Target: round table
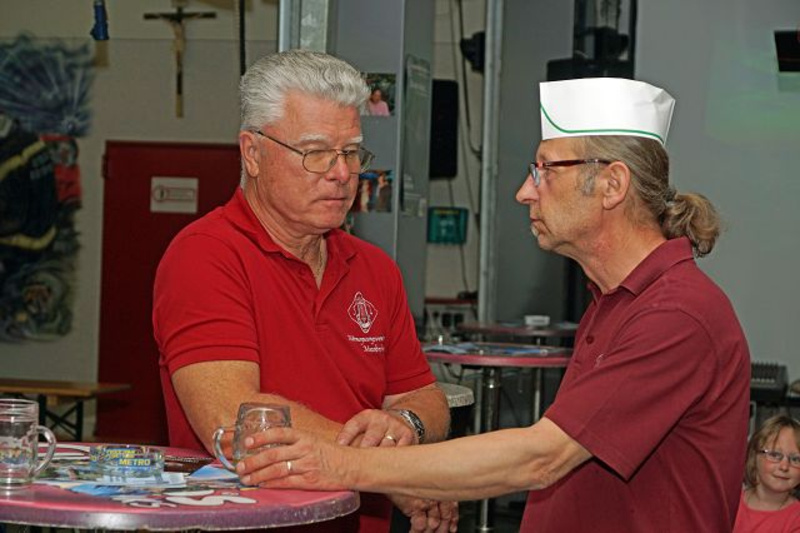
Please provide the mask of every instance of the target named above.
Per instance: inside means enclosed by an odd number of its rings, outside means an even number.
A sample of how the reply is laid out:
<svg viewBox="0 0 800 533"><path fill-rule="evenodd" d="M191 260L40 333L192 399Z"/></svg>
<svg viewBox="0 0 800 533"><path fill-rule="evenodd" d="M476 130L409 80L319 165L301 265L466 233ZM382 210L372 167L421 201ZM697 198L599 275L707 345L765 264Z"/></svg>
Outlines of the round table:
<svg viewBox="0 0 800 533"><path fill-rule="evenodd" d="M28 488L11 491L0 491L0 522L63 528L126 530L219 530L271 528L320 522L344 516L359 509L358 493L348 491L326 492L263 489L243 486L234 481L187 479L187 486L182 488L126 487L122 488L104 485L60 486L35 483ZM56 456L69 458L53 460L65 465L71 460L80 461L79 455L88 451L90 444L74 443L59 443ZM174 448L162 448L167 456L168 470L171 457L176 462L185 462L203 455L193 451Z"/></svg>
<svg viewBox="0 0 800 533"><path fill-rule="evenodd" d="M568 348L536 345L481 342L470 342L454 344L428 344L423 347L429 362L458 364L482 368L482 393L480 397L480 406L479 431L483 433L498 429L502 369L508 367L533 369L534 373L533 387L534 391L533 409L534 421L538 420L541 407L541 368L563 368L568 364L572 350ZM478 531L492 531L494 519L494 500L488 499L480 501L480 506L477 527Z"/></svg>

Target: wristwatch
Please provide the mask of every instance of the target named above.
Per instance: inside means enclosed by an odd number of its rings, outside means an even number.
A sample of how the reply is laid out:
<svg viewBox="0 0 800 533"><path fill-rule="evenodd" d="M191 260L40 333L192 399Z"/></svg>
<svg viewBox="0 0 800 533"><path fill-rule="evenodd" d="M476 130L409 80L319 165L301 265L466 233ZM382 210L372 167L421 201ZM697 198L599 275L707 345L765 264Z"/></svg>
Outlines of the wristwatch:
<svg viewBox="0 0 800 533"><path fill-rule="evenodd" d="M424 424L418 415L412 411L405 409L391 409L391 411L397 414L413 429L416 434L418 443L420 444L424 443L425 436L426 432Z"/></svg>

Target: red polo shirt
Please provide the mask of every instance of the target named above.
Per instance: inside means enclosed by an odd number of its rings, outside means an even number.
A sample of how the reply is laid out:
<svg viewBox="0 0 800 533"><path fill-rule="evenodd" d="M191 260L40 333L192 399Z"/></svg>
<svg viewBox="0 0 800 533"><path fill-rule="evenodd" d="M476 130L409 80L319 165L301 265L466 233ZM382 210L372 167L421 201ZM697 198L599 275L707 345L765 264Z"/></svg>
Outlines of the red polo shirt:
<svg viewBox="0 0 800 533"><path fill-rule="evenodd" d="M696 266L688 239L680 238L664 242L633 271L618 288L602 295L595 289L595 297L581 321L574 353L555 401L545 415L595 456L550 488L530 492L522 530L532 532L727 532L732 528L741 488L747 435L750 367L747 343L731 305L720 289Z"/></svg>
<svg viewBox="0 0 800 533"><path fill-rule="evenodd" d="M155 337L160 349L160 367L172 446L204 449L189 424L175 394L170 377L179 368L202 361L236 360L253 361L261 366L261 390L301 402L326 417L343 423L363 409L380 408L385 396L411 391L436 381L419 346L400 273L395 263L380 249L335 229L326 234L328 258L322 286L318 288L309 267L276 244L262 228L239 189L229 203L188 226L175 237L160 263L155 281L153 318Z"/></svg>

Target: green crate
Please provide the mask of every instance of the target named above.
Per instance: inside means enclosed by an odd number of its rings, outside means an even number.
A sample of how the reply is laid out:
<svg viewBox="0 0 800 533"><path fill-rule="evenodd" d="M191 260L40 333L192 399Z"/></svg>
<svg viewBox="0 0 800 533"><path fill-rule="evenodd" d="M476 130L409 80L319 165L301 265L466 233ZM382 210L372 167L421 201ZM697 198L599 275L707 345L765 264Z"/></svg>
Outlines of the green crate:
<svg viewBox="0 0 800 533"><path fill-rule="evenodd" d="M468 211L466 208L450 207L430 207L428 211L428 224L427 239L428 243L460 245L466 243Z"/></svg>

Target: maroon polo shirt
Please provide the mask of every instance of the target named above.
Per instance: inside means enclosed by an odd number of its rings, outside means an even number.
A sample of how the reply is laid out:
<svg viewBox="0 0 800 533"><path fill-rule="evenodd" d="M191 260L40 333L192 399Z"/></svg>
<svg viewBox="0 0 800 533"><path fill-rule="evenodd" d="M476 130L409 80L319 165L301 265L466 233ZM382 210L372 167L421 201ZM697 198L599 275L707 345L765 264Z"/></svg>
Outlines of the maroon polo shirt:
<svg viewBox="0 0 800 533"><path fill-rule="evenodd" d="M603 295L593 287L594 299L581 320L574 353L553 405L544 414L594 456L548 489L530 492L522 527L522 532L660 532L691 533L731 531L736 512L743 474L747 434L750 368L747 342L730 303L720 289L696 266L688 238L679 238L662 243L618 287Z"/></svg>

